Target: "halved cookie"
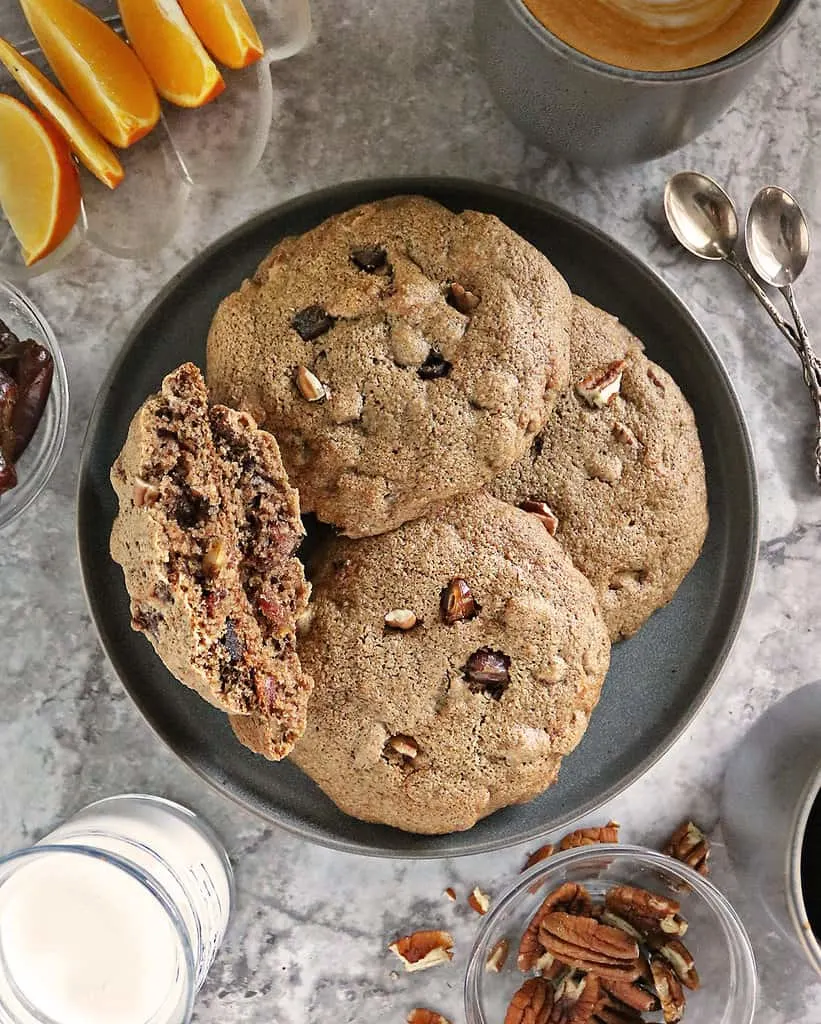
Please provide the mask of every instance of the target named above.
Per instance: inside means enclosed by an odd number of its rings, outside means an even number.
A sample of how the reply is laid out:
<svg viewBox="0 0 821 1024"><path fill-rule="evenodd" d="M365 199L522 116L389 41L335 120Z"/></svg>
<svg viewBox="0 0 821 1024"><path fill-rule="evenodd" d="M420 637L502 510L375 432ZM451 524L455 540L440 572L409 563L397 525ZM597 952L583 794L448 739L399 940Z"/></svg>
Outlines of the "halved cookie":
<svg viewBox="0 0 821 1024"><path fill-rule="evenodd" d="M302 668L295 649L295 622L307 605L309 589L295 551L303 536L297 492L289 486L274 437L258 428L250 415L209 404L203 379L197 367L187 363L165 378L159 393L150 397L134 416L124 448L112 468L111 479L121 505L111 535L111 555L122 567L130 598L133 628L145 634L171 674L218 708L237 715L265 715L270 725L270 757L283 758L304 730L306 707L312 683Z"/></svg>

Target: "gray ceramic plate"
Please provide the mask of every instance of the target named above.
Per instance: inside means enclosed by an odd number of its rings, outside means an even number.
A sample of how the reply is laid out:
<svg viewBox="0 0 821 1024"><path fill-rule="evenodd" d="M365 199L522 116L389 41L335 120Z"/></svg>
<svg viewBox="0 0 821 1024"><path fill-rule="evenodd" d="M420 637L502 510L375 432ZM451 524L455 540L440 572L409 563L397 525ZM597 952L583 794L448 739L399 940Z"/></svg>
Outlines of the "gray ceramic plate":
<svg viewBox="0 0 821 1024"><path fill-rule="evenodd" d="M79 549L88 599L104 646L126 689L155 731L181 759L215 787L258 814L309 839L343 850L385 856L434 857L483 852L536 838L553 829L563 828L626 788L663 754L695 715L717 678L737 631L751 585L757 541L757 495L751 447L740 408L725 371L706 337L671 290L638 259L590 226L546 203L489 186L460 180L402 179L346 184L296 200L264 214L226 236L187 266L151 305L131 335L102 388L90 423L82 461L78 494ZM178 683L166 671L144 638L130 630L128 601L120 570L108 556L108 537L117 505L107 477L136 408L159 384L163 375L187 359L204 367L206 334L217 303L248 275L281 236L302 232L334 213L365 201L404 192L424 193L454 209L471 208L495 213L549 256L577 292L616 314L646 342L649 355L672 373L693 405L701 434L709 485L711 525L703 554L671 604L655 615L636 637L616 647L602 698L581 746L565 761L557 785L530 804L499 811L467 832L440 837L416 836L358 821L339 812L309 779L288 762L271 764L245 750L234 739L225 717Z"/></svg>

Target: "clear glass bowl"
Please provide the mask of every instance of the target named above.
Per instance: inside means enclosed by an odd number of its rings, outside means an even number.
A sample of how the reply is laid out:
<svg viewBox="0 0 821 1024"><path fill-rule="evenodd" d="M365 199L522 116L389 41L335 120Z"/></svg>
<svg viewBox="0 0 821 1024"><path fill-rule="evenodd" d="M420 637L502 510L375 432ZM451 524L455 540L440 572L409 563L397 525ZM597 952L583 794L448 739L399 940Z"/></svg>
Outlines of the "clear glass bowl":
<svg viewBox="0 0 821 1024"><path fill-rule="evenodd" d="M29 267L24 266L17 241L0 211L0 277L20 282L43 273L65 260L78 245L87 244L119 258L142 259L157 253L170 241L183 222L189 203L197 191L239 191L243 179L256 168L268 142L276 100L271 73L272 65L301 51L313 38L309 0L245 0L266 51L260 61L242 70L223 69L227 88L217 99L196 110L184 109L162 102L162 119L155 129L131 147L117 152L126 173L122 185L111 191L81 167L82 209L74 229L56 250ZM0 4L0 33L51 78L49 67L16 3ZM115 0L84 0L85 5L121 32ZM0 64L0 90L28 102L6 70Z"/></svg>
<svg viewBox="0 0 821 1024"><path fill-rule="evenodd" d="M702 986L695 992L686 991L687 1005L683 1020L692 1024L752 1024L757 992L756 968L750 940L735 910L712 884L686 866L662 854L639 847L620 845L600 845L571 850L551 857L534 867L505 892L484 920L467 967L464 994L466 1024L501 1024L511 998L526 978L517 968L516 954L522 934L546 895L567 880L584 884L595 899L617 884L632 884L680 900L689 927L684 941L694 958ZM498 975L484 969L490 952L503 936L510 942L510 952L504 968ZM645 1015L645 1021L662 1020L662 1015Z"/></svg>
<svg viewBox="0 0 821 1024"><path fill-rule="evenodd" d="M16 466L18 479L17 487L0 496L0 529L7 526L26 510L45 487L61 455L67 432L69 408L69 391L67 373L58 343L48 323L36 307L12 285L0 280L0 319L21 339L31 338L46 347L51 353L54 363L53 382L44 412L34 437Z"/></svg>

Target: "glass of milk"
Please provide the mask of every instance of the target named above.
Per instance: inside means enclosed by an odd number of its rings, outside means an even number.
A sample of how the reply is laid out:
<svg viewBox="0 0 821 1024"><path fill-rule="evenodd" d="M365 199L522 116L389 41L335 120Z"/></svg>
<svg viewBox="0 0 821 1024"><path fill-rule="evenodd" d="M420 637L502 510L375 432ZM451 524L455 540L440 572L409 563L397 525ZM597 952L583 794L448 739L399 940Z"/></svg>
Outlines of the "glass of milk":
<svg viewBox="0 0 821 1024"><path fill-rule="evenodd" d="M160 797L124 794L89 805L34 846L0 859L0 1024L188 1024L195 994L204 980L224 936L234 892L232 868L222 844L204 821L192 812Z"/></svg>

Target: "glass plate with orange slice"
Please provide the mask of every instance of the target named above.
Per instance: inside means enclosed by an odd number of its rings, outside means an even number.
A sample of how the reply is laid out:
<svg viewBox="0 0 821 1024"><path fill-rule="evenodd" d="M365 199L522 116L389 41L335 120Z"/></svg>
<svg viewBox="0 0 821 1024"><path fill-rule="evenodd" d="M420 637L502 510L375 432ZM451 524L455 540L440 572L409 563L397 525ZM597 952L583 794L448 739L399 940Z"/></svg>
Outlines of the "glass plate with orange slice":
<svg viewBox="0 0 821 1024"><path fill-rule="evenodd" d="M20 0L20 4L0 5L0 97L12 97L26 106L25 115L6 101L0 116L0 203L8 212L0 215L0 278L23 280L58 264L83 242L122 258L146 258L159 251L176 233L196 190L237 189L258 163L268 141L274 101L270 64L299 52L311 38L310 0ZM21 188L19 168L3 167L2 134L21 124L36 141L40 173L35 188L25 181L28 196L3 195L4 188ZM95 59L77 62L72 53L86 45ZM76 201L66 153L77 175L81 199ZM28 208L49 212L22 223ZM8 218L25 237L18 240Z"/></svg>

